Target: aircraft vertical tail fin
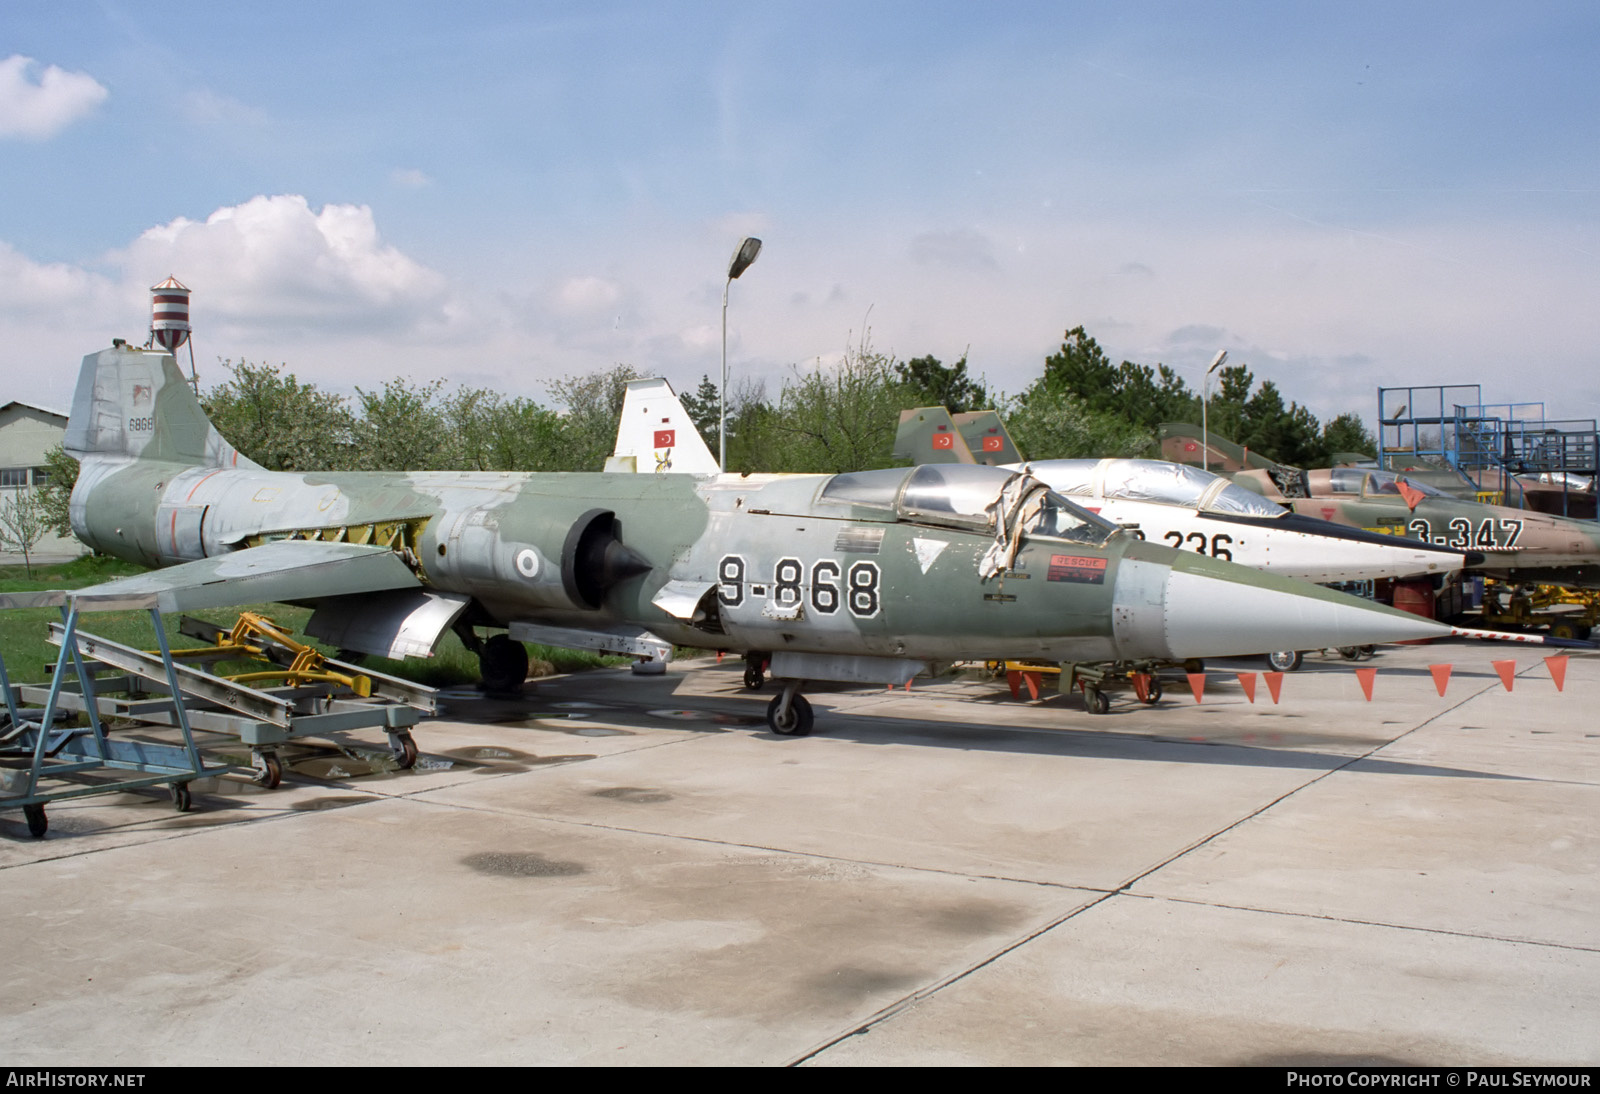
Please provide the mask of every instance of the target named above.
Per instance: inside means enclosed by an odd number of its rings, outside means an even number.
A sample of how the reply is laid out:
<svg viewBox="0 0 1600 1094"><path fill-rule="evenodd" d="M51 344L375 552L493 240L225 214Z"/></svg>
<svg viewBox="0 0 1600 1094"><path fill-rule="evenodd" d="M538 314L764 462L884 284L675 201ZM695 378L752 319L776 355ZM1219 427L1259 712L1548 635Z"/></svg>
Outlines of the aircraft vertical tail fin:
<svg viewBox="0 0 1600 1094"><path fill-rule="evenodd" d="M893 454L897 459L908 459L915 464L934 463L975 463L973 455L947 410L941 406L901 411Z"/></svg>
<svg viewBox="0 0 1600 1094"><path fill-rule="evenodd" d="M994 409L956 414L952 419L972 453L976 462L993 466L1023 462L1024 458L1013 442L1001 418Z"/></svg>
<svg viewBox="0 0 1600 1094"><path fill-rule="evenodd" d="M606 471L661 473L715 474L721 469L670 384L661 377L627 382L615 450L604 466Z"/></svg>
<svg viewBox="0 0 1600 1094"><path fill-rule="evenodd" d="M258 466L240 454L215 431L171 354L126 345L119 340L110 348L84 357L63 442L66 451L81 462L92 456L124 457L207 467L253 467Z"/></svg>

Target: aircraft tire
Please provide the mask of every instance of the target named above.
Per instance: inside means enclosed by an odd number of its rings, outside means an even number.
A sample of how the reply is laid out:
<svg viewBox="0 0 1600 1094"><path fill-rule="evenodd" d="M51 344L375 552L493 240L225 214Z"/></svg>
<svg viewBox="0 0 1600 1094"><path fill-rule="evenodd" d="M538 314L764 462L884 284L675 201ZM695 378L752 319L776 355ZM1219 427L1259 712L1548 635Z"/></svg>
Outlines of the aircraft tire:
<svg viewBox="0 0 1600 1094"><path fill-rule="evenodd" d="M1143 702L1148 705L1153 705L1161 700L1163 696L1163 690L1159 678L1151 675L1146 688L1146 696Z"/></svg>
<svg viewBox="0 0 1600 1094"><path fill-rule="evenodd" d="M1266 662L1271 670L1281 672L1290 672L1298 670L1302 664L1303 654L1299 651L1275 651L1265 655Z"/></svg>
<svg viewBox="0 0 1600 1094"><path fill-rule="evenodd" d="M782 706L783 697L780 693L769 703L766 716L769 727L773 733L786 736L805 736L810 734L813 726L814 716L811 704L802 695L796 694L790 700L788 717L781 725L779 721L779 712Z"/></svg>
<svg viewBox="0 0 1600 1094"><path fill-rule="evenodd" d="M480 674L482 687L487 691L500 692L520 690L526 679L529 666L529 657L525 646L504 634L496 634L485 642L479 654Z"/></svg>

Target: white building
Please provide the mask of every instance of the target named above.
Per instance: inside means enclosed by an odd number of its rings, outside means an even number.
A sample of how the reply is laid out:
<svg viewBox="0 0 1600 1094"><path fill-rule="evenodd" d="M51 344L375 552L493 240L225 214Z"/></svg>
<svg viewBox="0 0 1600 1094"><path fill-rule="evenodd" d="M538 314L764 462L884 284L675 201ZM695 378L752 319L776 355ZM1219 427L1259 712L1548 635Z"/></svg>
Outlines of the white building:
<svg viewBox="0 0 1600 1094"><path fill-rule="evenodd" d="M42 485L45 480L46 452L63 441L67 418L66 413L18 401L0 404L0 497ZM47 533L31 553L34 560L55 561L74 558L86 553L84 546L71 536L64 538ZM0 552L0 565L22 564L22 555Z"/></svg>

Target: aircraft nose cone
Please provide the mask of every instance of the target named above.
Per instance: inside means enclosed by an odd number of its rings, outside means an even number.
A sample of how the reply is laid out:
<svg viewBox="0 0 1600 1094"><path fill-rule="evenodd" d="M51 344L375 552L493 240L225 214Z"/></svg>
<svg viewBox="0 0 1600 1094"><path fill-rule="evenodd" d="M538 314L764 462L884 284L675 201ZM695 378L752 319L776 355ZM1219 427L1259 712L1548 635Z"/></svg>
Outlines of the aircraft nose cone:
<svg viewBox="0 0 1600 1094"><path fill-rule="evenodd" d="M1202 566L1174 566L1167 579L1164 599L1166 639L1172 658L1243 655L1279 650L1299 650L1386 643L1449 635L1449 628L1433 621L1317 586L1232 567L1214 574L1215 563Z"/></svg>

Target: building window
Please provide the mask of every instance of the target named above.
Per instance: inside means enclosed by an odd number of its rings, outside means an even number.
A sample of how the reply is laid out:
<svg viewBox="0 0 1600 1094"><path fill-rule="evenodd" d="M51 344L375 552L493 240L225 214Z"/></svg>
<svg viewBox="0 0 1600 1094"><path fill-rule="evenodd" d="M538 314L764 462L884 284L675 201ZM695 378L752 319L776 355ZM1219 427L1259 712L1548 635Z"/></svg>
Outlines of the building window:
<svg viewBox="0 0 1600 1094"><path fill-rule="evenodd" d="M23 487L28 485L29 468L5 468L0 470L0 487Z"/></svg>
<svg viewBox="0 0 1600 1094"><path fill-rule="evenodd" d="M32 469L32 484L37 487L46 485L49 481L49 472L47 468L41 467L36 467Z"/></svg>

